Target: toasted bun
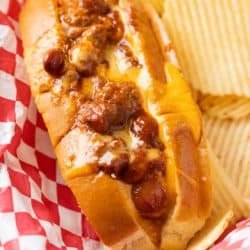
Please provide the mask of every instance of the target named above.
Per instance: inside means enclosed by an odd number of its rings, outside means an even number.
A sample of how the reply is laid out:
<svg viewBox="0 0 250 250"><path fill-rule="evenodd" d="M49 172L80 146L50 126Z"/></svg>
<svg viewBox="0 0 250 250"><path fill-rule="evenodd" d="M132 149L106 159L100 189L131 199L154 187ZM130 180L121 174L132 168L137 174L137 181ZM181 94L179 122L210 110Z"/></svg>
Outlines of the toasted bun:
<svg viewBox="0 0 250 250"><path fill-rule="evenodd" d="M73 192L81 208L86 215L105 245L113 249L143 249L147 250L160 249L184 249L195 233L201 229L210 213L211 203L210 168L199 109L193 100L191 92L178 69L169 62L164 50L165 31L158 27L159 20L151 7L144 8L140 1L120 0L117 8L120 14L125 30L125 36L128 43L132 44L132 51L140 60L141 67L137 68L136 72L120 70L122 62L116 59L113 49L107 52L110 68L106 73L106 77L113 80L133 80L139 89L143 100L143 107L157 121L159 128L159 136L165 147L167 177L166 182L169 207L165 221L146 219L139 214L131 198L131 186L100 172L94 174L86 163L84 152L89 142L88 137L81 129L73 126L78 111L77 104L78 100L65 95L57 101L53 100L52 89L54 78L43 69L43 59L47 51L53 48L61 47L65 43L65 39L61 25L59 21L56 1L48 0L27 0L24 8L20 17L21 31L24 43L25 59L32 92L39 110L42 114L50 135L64 179Z"/></svg>

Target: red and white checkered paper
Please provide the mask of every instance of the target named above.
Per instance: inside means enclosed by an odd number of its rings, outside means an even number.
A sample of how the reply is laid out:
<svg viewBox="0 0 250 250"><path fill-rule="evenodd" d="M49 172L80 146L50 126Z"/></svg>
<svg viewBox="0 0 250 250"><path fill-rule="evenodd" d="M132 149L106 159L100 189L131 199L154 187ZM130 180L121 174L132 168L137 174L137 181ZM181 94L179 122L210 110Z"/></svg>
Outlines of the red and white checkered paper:
<svg viewBox="0 0 250 250"><path fill-rule="evenodd" d="M21 0L0 0L0 250L35 250L78 249L92 250L105 248L99 242L97 236L80 210L71 192L64 183L58 170L56 161L45 126L41 117L38 113L32 99L24 68L22 44L18 27L18 17L21 7ZM250 220L238 224L235 230L225 237L222 241L212 248L212 250L225 249L250 249Z"/></svg>
<svg viewBox="0 0 250 250"><path fill-rule="evenodd" d="M21 6L20 2L13 0L0 0L0 125L0 249L12 250L73 249L96 249L101 247L98 238L77 205L72 193L65 185L58 170L57 165L46 129L41 117L38 113L32 99L24 69L22 44L18 28L18 16Z"/></svg>

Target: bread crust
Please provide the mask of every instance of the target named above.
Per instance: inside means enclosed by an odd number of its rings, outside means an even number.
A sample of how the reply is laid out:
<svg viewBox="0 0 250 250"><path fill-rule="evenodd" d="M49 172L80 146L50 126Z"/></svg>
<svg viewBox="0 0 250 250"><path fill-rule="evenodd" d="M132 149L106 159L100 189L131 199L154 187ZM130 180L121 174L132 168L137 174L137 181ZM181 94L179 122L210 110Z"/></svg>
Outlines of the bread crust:
<svg viewBox="0 0 250 250"><path fill-rule="evenodd" d="M189 88L182 78L177 69L166 61L160 51L160 45L150 27L153 22L141 6L140 1L120 0L120 6L124 24L135 29L133 35L138 42L135 52L142 58L144 69L147 73L144 81L148 83L147 88L138 81L136 83L144 97L144 108L157 120L160 131L160 137L166 146L167 164L167 176L166 181L171 208L161 231L158 224L153 221L142 218L137 211L130 197L130 186L105 174L91 172L81 156L84 140L80 129L72 129L73 119L77 111L77 103L72 99L65 97L55 104L52 100L50 90L54 79L44 71L42 58L48 49L59 46L63 43L62 29L58 21L56 5L54 0L27 0L24 8L20 17L21 31L24 43L25 59L32 92L39 110L42 114L49 132L56 154L63 177L73 192L80 206L104 243L113 249L149 249L184 249L191 238L204 224L211 210L211 193L209 160L207 155L206 142L203 135L202 124L199 111L194 102ZM69 165L69 160L72 154L78 157L72 168ZM134 24L129 20L133 12L138 14ZM157 58L161 65L157 68ZM179 106L181 99L185 105ZM149 47L155 47L152 51ZM185 96L179 99L178 96Z"/></svg>
<svg viewBox="0 0 250 250"><path fill-rule="evenodd" d="M21 31L23 35L22 36L23 43L25 50L32 47L32 46L41 36L55 25L57 20L55 14L53 10L53 1L39 0L35 1L26 1L26 2L22 10L20 17L20 25Z"/></svg>

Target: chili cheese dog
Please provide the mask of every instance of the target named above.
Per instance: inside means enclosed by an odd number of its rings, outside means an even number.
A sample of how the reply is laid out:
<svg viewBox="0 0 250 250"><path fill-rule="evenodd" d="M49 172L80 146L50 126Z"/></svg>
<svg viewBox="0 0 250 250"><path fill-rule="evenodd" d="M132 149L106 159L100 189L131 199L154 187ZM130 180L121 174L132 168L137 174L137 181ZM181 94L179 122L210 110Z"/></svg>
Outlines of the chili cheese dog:
<svg viewBox="0 0 250 250"><path fill-rule="evenodd" d="M192 98L190 89L177 68L169 62L164 44L164 32L154 10L139 0L71 0L27 0L20 18L21 30L24 46L26 64L32 92L38 108L46 124L64 179L73 192L80 206L105 245L113 249L185 249L188 242L203 226L211 211L211 191L209 163L200 112Z"/></svg>

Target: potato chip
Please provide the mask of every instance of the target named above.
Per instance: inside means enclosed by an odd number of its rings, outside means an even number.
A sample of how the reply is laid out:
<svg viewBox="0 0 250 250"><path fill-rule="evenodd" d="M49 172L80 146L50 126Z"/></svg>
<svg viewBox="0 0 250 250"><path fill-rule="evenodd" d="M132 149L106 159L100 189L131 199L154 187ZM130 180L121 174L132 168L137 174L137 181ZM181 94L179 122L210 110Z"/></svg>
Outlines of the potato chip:
<svg viewBox="0 0 250 250"><path fill-rule="evenodd" d="M230 224L232 221L234 215L232 210L227 210L223 211L220 211L222 212L216 214L212 214L201 231L195 235L193 239L191 241L187 249L188 250L205 250L213 244L221 235Z"/></svg>
<svg viewBox="0 0 250 250"><path fill-rule="evenodd" d="M209 153L211 161L211 172L213 192L213 206L212 213L207 221L205 225L199 233L197 233L191 241L187 249L190 250L205 250L215 242L221 235L228 226L243 217L246 217L250 215L250 208L243 198L238 189L234 185L229 177L224 171L219 161L209 146Z"/></svg>
<svg viewBox="0 0 250 250"><path fill-rule="evenodd" d="M164 0L164 9L163 20L173 44L178 58L186 79L191 83L194 88L204 93L215 95L231 95L246 96L250 97L250 86L249 82L250 76L250 69L249 65L250 59L249 47L250 41L249 21L250 5L249 0L204 0L200 1L194 0L185 1L181 0Z"/></svg>
<svg viewBox="0 0 250 250"><path fill-rule="evenodd" d="M225 171L231 178L233 183L244 197L250 201L250 173L249 169L250 165L250 118L243 118L235 121L233 120L223 120L205 115L204 116L204 123L208 139L213 149Z"/></svg>
<svg viewBox="0 0 250 250"><path fill-rule="evenodd" d="M250 216L250 208L245 201L240 190L235 186L231 179L224 170L225 165L222 164L218 159L215 154L211 149L214 146L210 145L209 148L209 153L211 161L211 172L213 192L213 214L217 214L226 209L230 209L231 208L234 212L234 219L239 219L243 217L247 217Z"/></svg>
<svg viewBox="0 0 250 250"><path fill-rule="evenodd" d="M238 120L244 117L249 117L250 115L250 98L244 97L240 97L232 95L225 96L221 96L203 95L201 93L198 100L197 100L200 107L203 112L210 116L222 119L229 119Z"/></svg>

